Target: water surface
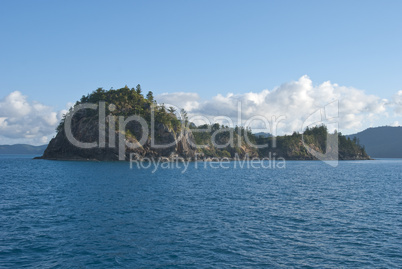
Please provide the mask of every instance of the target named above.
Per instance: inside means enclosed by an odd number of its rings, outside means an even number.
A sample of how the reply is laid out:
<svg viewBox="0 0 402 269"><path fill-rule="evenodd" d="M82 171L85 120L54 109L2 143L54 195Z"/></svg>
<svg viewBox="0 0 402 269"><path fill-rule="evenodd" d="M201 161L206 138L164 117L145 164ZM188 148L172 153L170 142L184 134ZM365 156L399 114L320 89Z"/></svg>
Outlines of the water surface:
<svg viewBox="0 0 402 269"><path fill-rule="evenodd" d="M2 155L0 161L0 268L18 267L55 268L97 268L119 267L136 268L193 268L222 267L226 268L310 266L315 267L402 267L402 160L344 161L334 168L318 161L288 161L285 169L233 169L234 163L230 163L231 169L204 167L191 163L184 174L180 168L160 169L153 174L151 169L130 168L128 163L110 162L83 162L32 160L30 156Z"/></svg>

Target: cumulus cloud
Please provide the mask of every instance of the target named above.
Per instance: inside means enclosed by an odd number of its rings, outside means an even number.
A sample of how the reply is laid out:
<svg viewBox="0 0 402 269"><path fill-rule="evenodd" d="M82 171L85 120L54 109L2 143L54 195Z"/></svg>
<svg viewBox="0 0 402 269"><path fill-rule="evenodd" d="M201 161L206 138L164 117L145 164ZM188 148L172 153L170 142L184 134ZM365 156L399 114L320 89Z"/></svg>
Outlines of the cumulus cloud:
<svg viewBox="0 0 402 269"><path fill-rule="evenodd" d="M399 91L393 96L392 100L392 104L394 107L394 112L398 115L402 115L402 90L400 91Z"/></svg>
<svg viewBox="0 0 402 269"><path fill-rule="evenodd" d="M0 100L0 140L3 143L7 142L39 144L47 143L55 131L55 128L59 122L62 115L67 111L55 111L50 107L34 101L30 102L27 97L17 90L9 94Z"/></svg>
<svg viewBox="0 0 402 269"><path fill-rule="evenodd" d="M159 103L164 104L168 107L170 105L177 106L175 107L186 109L184 110L190 111L190 110L198 108L200 98L198 94L196 93L174 92L176 93L164 93L160 95L157 96L156 99Z"/></svg>
<svg viewBox="0 0 402 269"><path fill-rule="evenodd" d="M183 107L188 111L190 116L204 116L213 121L214 116L225 116L231 118L234 124L243 124L249 119L254 116L262 116L270 121L274 117L282 117L281 125L278 125L281 133L290 133L294 131L300 131L305 121L311 114L320 110L325 106L334 102L340 106L336 108L336 116L338 119L339 129L356 130L376 119L381 116L387 116L386 111L387 100L378 97L373 95L368 95L364 91L351 87L339 86L338 84L328 81L315 86L312 81L308 76L302 76L300 79L286 83L272 90L263 90L259 92L250 92L242 94L234 94L230 93L225 95L218 94L209 100L201 100L197 94L174 93L157 96L163 100L168 100L173 104ZM249 126L256 128L262 127L262 121L257 120ZM401 112L402 110L402 91L401 93ZM239 106L242 106L239 113ZM241 121L237 120L241 117Z"/></svg>

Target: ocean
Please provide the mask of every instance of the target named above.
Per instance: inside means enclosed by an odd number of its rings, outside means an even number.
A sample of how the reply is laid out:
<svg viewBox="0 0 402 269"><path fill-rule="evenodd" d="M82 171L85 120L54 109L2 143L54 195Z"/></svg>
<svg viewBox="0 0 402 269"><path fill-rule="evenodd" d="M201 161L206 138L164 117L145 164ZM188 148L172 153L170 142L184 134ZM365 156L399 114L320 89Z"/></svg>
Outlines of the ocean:
<svg viewBox="0 0 402 269"><path fill-rule="evenodd" d="M402 159L386 159L367 161L340 161L336 168L319 161L286 161L286 167L262 165L241 167L239 163L231 162L224 166L190 162L185 170L174 165L159 168L134 165L124 162L87 162L34 160L28 155L0 155L0 268L111 268L250 268L295 267L337 268L342 267L402 267Z"/></svg>

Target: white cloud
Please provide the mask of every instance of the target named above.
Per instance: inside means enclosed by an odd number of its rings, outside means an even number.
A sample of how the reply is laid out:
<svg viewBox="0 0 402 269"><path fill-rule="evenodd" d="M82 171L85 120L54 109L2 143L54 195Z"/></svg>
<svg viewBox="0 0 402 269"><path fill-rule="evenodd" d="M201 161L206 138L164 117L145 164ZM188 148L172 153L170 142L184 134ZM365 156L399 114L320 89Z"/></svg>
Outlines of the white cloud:
<svg viewBox="0 0 402 269"><path fill-rule="evenodd" d="M234 94L230 93L225 95L218 94L209 100L201 100L197 94L190 94L178 93L164 94L158 97L163 100L168 100L173 104L183 107L188 111L190 116L200 115L208 117L212 121L213 117L218 116L226 116L231 118L235 124L237 124L238 112L238 104L241 103L242 111L241 109L242 125L249 118L257 115L262 116L270 120L272 116L285 116L287 120L283 120L280 126L282 133L290 133L294 131L300 131L303 123L309 115L328 104L334 101L338 101L339 105L339 128L342 130L358 130L376 120L381 116L387 116L386 107L388 101L373 95L368 95L363 91L351 87L339 86L328 81L314 87L312 80L307 76L302 76L299 80L286 83L272 90L263 90L260 92L250 92L242 94ZM402 91L401 93L401 108L402 106ZM256 121L254 127L258 126Z"/></svg>
<svg viewBox="0 0 402 269"><path fill-rule="evenodd" d="M393 107L394 105L394 110L397 115L402 115L402 90L400 91L398 91L393 97L392 102Z"/></svg>
<svg viewBox="0 0 402 269"><path fill-rule="evenodd" d="M164 93L155 97L156 100L161 104L166 104L167 106L172 105L176 106L180 108L183 108L188 111L198 107L200 98L198 94L196 93L174 92L176 93Z"/></svg>
<svg viewBox="0 0 402 269"><path fill-rule="evenodd" d="M27 96L18 91L14 91L9 94L0 100L0 138L1 144L6 143L19 143L42 144L47 143L49 139L55 133L55 129L59 122L64 111L55 112L53 108L34 101L29 101Z"/></svg>

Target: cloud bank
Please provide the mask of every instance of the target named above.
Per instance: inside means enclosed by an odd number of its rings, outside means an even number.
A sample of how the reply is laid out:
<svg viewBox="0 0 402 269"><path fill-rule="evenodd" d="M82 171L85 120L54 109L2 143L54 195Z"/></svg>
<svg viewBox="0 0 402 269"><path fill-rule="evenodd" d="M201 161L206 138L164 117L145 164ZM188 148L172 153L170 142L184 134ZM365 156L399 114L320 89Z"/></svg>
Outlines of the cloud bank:
<svg viewBox="0 0 402 269"><path fill-rule="evenodd" d="M339 105L339 129L344 130L357 130L382 117L387 117L387 100L373 95L368 95L363 91L351 87L339 86L328 81L314 87L312 80L307 76L303 76L296 81L285 83L278 87L272 90L263 90L259 92L250 92L242 94L234 94L230 93L224 96L219 94L208 100L201 100L197 94L191 93L174 93L158 95L156 99L160 102L165 103L174 104L187 110L190 116L203 115L212 121L215 115L230 117L236 125L239 119L238 112L239 102L241 105L241 123L244 124L247 120L254 116L259 115L269 119L273 116L284 118L278 128L280 128L280 133L291 133L294 131L300 131L304 121L314 112L332 102L336 101ZM262 122L255 121L250 127L262 127ZM400 93L400 110L402 113L402 90Z"/></svg>
<svg viewBox="0 0 402 269"><path fill-rule="evenodd" d="M37 145L47 143L49 139L55 133L55 128L58 124L62 116L66 111L62 110L57 112L53 110L53 108L34 101L32 102L28 101L28 97L18 91L14 91L9 94L0 100L0 142L1 140L3 145L5 142L12 143L28 143Z"/></svg>
<svg viewBox="0 0 402 269"><path fill-rule="evenodd" d="M368 127L382 125L386 122L394 122L393 125L399 124L398 120L402 113L402 91L397 92L390 100L383 99L377 96L367 94L363 91L352 87L341 86L335 83L328 81L315 86L309 76L303 76L297 80L285 83L271 90L266 89L259 92L249 92L241 94L218 94L210 99L204 100L196 93L188 93L180 92L166 93L156 96L156 100L167 105L174 105L187 111L190 118L195 116L208 118L210 122L217 122L227 125L231 125L229 121L221 119L226 116L231 119L233 125L243 125L252 117L259 116L271 120L273 116L281 118L277 134L288 134L294 131L301 131L303 124L311 114L318 111L328 104L337 104L336 113L339 130L345 133L356 132ZM66 110L57 111L50 107L34 101L29 101L28 97L15 90L0 100L0 144L28 143L36 145L46 143L55 133L55 129ZM250 125L255 131L269 131L261 121L255 120ZM199 120L195 122L201 124L205 122ZM393 113L393 118L388 115ZM239 114L239 105L241 109Z"/></svg>

